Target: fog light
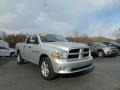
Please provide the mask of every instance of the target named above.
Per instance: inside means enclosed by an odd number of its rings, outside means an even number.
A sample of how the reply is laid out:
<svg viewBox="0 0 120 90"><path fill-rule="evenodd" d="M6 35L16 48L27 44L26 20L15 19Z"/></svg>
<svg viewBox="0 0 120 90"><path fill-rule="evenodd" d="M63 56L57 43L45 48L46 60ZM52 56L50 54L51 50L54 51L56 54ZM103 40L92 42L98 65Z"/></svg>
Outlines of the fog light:
<svg viewBox="0 0 120 90"><path fill-rule="evenodd" d="M68 68L64 67L60 67L59 70L66 70Z"/></svg>

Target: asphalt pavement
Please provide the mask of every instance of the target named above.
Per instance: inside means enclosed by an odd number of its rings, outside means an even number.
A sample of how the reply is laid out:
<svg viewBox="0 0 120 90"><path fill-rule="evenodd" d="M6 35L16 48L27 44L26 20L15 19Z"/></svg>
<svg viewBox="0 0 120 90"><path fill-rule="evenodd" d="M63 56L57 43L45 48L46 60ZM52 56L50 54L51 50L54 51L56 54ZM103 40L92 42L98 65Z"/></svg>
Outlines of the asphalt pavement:
<svg viewBox="0 0 120 90"><path fill-rule="evenodd" d="M94 59L95 70L91 72L81 72L76 74L66 75L61 75L55 79L51 81L46 81L42 78L40 74L39 67L31 63L26 63L22 65L18 65L15 58L5 57L0 57L0 90L120 90L120 56L116 57L113 57L97 58Z"/></svg>

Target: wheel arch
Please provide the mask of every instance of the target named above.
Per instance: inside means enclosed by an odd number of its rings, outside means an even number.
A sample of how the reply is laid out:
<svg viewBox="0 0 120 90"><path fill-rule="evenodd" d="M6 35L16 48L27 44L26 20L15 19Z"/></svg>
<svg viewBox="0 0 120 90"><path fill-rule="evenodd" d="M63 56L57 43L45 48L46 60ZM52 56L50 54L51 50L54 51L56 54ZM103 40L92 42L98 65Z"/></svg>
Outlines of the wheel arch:
<svg viewBox="0 0 120 90"><path fill-rule="evenodd" d="M19 52L20 54L20 50L18 48L16 51L16 55L18 55Z"/></svg>
<svg viewBox="0 0 120 90"><path fill-rule="evenodd" d="M98 53L99 51L103 51L104 53L104 50L102 49L98 49Z"/></svg>
<svg viewBox="0 0 120 90"><path fill-rule="evenodd" d="M10 52L10 57L11 55L12 54L17 54L14 52Z"/></svg>
<svg viewBox="0 0 120 90"><path fill-rule="evenodd" d="M49 57L47 54L42 54L39 59L39 65L41 61L41 60L46 57L50 58Z"/></svg>

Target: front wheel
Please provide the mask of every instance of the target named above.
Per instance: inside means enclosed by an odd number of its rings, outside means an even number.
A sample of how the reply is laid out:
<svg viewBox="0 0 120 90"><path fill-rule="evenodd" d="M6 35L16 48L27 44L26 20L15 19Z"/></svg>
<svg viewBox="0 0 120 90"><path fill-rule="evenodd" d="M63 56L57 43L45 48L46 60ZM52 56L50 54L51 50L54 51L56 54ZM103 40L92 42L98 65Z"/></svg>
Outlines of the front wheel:
<svg viewBox="0 0 120 90"><path fill-rule="evenodd" d="M43 58L40 62L40 70L42 77L46 80L50 80L54 79L56 75L55 74L53 70L53 68L49 58L47 57Z"/></svg>
<svg viewBox="0 0 120 90"><path fill-rule="evenodd" d="M22 58L20 53L18 53L17 56L17 63L19 64L23 64L24 63L24 59Z"/></svg>
<svg viewBox="0 0 120 90"><path fill-rule="evenodd" d="M104 57L104 51L99 51L98 54L99 57Z"/></svg>

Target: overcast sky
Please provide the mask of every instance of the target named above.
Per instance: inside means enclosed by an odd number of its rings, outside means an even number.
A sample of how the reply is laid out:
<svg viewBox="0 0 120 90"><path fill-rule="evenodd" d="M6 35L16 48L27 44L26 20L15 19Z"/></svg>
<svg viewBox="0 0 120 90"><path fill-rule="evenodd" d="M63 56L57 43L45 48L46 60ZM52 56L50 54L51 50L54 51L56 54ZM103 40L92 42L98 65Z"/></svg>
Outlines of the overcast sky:
<svg viewBox="0 0 120 90"><path fill-rule="evenodd" d="M38 32L43 33L55 33L65 35L73 35L76 33L80 34L80 35L84 34L88 34L90 36L101 36L112 37L112 35L113 31L120 27L120 0L0 0L0 30L5 31L9 33L17 33L21 32L26 33L34 33Z"/></svg>

